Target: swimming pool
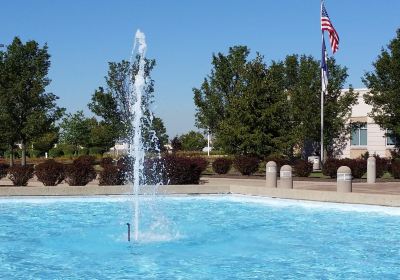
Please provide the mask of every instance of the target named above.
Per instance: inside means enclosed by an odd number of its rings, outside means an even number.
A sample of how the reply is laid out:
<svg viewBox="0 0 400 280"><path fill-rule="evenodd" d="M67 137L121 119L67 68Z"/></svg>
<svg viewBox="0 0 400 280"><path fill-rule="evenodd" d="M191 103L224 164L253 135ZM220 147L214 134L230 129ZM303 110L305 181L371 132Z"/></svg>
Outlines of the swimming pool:
<svg viewBox="0 0 400 280"><path fill-rule="evenodd" d="M0 199L0 279L398 279L400 272L400 210L396 208L359 206L270 199L260 199L241 196L203 196L199 197L171 197L158 200L158 209L162 209L162 218L155 224L142 222L143 231L140 242L126 242L126 224L131 218L130 208L131 202L126 198L113 198L17 199ZM143 204L142 216L154 215L154 209Z"/></svg>

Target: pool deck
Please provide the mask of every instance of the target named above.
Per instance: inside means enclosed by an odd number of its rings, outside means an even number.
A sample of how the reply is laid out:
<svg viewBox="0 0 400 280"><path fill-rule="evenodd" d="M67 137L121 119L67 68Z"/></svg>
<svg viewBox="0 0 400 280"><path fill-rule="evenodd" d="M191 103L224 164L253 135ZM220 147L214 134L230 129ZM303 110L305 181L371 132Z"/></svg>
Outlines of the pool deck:
<svg viewBox="0 0 400 280"><path fill-rule="evenodd" d="M159 193L166 195L189 195L212 194L236 194L287 199L317 201L341 203L376 205L400 207L400 182L379 182L375 184L359 183L353 183L353 192L349 193L344 193L336 192L336 181L294 181L294 189L285 189L279 188L279 179L278 182L278 188L266 188L264 179L256 179L222 178L203 177L200 185L170 185L160 187ZM57 186L47 187L34 180L26 187L13 187L7 179L0 180L0 197L52 196L85 196L108 195L125 195L130 193L130 186L98 186L97 182L92 182L86 186L69 186L65 184L61 184ZM146 194L151 193L151 189L144 187L141 193Z"/></svg>

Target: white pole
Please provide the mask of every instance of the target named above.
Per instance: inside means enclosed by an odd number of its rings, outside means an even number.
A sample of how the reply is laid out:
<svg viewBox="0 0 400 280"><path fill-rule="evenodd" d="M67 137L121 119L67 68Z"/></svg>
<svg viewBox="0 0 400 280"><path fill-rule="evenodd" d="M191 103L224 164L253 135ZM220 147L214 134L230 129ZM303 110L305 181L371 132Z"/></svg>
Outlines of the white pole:
<svg viewBox="0 0 400 280"><path fill-rule="evenodd" d="M207 138L208 142L207 151L208 156L210 156L210 130L208 130Z"/></svg>
<svg viewBox="0 0 400 280"><path fill-rule="evenodd" d="M322 165L324 161L324 131L323 133L324 127L324 85L323 70L321 67L321 132L320 149L321 149L320 154L320 158ZM323 37L324 35L322 31L322 41L321 46L323 42Z"/></svg>

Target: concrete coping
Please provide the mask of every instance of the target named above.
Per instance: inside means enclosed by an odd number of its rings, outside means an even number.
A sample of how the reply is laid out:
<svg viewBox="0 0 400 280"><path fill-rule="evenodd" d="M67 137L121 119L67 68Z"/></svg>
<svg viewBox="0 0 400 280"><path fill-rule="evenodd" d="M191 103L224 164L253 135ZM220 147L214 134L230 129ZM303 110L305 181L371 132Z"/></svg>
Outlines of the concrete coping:
<svg viewBox="0 0 400 280"><path fill-rule="evenodd" d="M389 206L400 207L400 195L378 194L356 193L348 193L329 191L294 189L285 189L236 185L213 186L195 185L168 185L159 189L159 195L198 195L202 194L211 195L223 195L236 194L265 197L315 201L343 203ZM53 187L0 187L0 197L55 196L82 196L105 195L129 195L131 191L129 186L86 186L82 187L62 186L57 186ZM141 190L141 194L145 195L151 193L146 188Z"/></svg>

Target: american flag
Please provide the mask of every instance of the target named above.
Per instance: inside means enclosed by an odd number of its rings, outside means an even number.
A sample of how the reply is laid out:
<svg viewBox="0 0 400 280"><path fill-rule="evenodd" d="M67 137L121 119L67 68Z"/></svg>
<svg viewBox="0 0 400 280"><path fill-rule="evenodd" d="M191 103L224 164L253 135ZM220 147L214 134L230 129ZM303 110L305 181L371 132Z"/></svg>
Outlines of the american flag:
<svg viewBox="0 0 400 280"><path fill-rule="evenodd" d="M339 46L339 36L334 27L329 17L325 7L323 1L321 1L321 30L324 31L328 31L329 35L332 52L334 53L338 50Z"/></svg>
<svg viewBox="0 0 400 280"><path fill-rule="evenodd" d="M327 57L325 44L325 40L323 38L322 43L322 49L321 68L321 78L322 92L325 93L326 93L328 84L328 76L329 74L327 64Z"/></svg>

